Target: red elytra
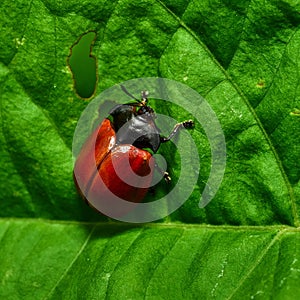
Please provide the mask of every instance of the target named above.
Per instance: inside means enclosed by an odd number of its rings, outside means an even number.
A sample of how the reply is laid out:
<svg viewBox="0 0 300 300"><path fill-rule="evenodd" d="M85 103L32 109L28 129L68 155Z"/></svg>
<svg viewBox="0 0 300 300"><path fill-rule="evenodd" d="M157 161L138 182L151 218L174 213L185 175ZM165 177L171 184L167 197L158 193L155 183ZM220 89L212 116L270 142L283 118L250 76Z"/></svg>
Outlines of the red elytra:
<svg viewBox="0 0 300 300"><path fill-rule="evenodd" d="M149 175L154 166L154 161L150 152L138 148L129 144L116 145L116 134L109 119L105 119L85 143L76 161L74 172L77 175L74 178L76 184L83 197L87 199L90 197L98 196L104 199L111 197L111 192L118 197L131 202L139 202L144 198L149 188L141 188L129 185L120 179L115 170L114 165L117 164L119 169L124 171L122 175L126 177L127 172L129 177L132 172L124 167L128 165L128 159L133 172L140 176L142 181L144 176ZM144 182L146 186L150 186L151 182L151 177L147 176L147 182ZM97 176L101 176L103 184L99 180L95 180ZM114 164L111 157L114 156Z"/></svg>

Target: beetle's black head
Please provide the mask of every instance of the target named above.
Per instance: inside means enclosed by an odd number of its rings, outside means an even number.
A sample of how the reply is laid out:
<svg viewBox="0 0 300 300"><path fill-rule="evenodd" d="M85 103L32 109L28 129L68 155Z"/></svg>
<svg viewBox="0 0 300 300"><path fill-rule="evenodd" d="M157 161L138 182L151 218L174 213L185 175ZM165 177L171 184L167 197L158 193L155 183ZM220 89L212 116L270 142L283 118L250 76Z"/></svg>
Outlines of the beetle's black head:
<svg viewBox="0 0 300 300"><path fill-rule="evenodd" d="M122 105L117 106L110 114L113 118L113 126L116 131L117 135L117 143L122 144L128 143L133 145L141 149L147 148L151 149L154 153L158 150L160 143L160 131L157 127L155 121L156 116L154 111L148 104L148 91L142 91L141 99L137 99L127 91L125 87L121 85L122 90L129 96L135 100L135 103L129 103ZM119 129L123 128L121 133Z"/></svg>

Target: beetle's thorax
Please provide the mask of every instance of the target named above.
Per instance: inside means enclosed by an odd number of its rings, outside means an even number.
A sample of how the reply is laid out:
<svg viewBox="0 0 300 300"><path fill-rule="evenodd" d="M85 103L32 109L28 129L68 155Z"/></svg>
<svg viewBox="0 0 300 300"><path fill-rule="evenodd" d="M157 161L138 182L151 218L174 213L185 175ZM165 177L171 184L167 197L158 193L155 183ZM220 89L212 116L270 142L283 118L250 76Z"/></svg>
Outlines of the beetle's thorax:
<svg viewBox="0 0 300 300"><path fill-rule="evenodd" d="M118 130L117 135L117 144L131 144L141 149L146 148L150 148L154 153L158 150L160 143L160 136L159 131L153 119L152 114L147 113L140 115L133 115L131 119L127 122Z"/></svg>

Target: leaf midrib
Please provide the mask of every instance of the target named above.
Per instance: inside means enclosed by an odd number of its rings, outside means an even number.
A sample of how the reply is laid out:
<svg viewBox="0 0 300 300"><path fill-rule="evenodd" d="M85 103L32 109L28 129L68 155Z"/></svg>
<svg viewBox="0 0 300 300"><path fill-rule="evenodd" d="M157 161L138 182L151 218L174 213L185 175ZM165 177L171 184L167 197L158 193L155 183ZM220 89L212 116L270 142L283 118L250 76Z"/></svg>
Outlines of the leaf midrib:
<svg viewBox="0 0 300 300"><path fill-rule="evenodd" d="M289 232L300 232L300 226L293 226L281 224L275 225L220 225L185 223L170 222L160 223L149 223L139 224L120 222L116 221L102 222L91 222L63 220L52 219L34 218L14 218L9 217L7 218L0 218L0 222L11 222L22 223L26 222L31 223L54 224L75 226L74 225L90 226L94 230L97 228L106 227L129 228L164 228L197 229L202 229L220 231L262 231L273 231L275 230Z"/></svg>

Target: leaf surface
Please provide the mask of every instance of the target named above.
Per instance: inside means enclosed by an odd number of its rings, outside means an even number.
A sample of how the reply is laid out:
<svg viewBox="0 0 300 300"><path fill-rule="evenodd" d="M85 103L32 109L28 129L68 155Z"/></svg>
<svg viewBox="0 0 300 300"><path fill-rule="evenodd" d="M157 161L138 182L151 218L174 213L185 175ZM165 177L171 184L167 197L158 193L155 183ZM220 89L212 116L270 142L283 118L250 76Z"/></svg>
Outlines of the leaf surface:
<svg viewBox="0 0 300 300"><path fill-rule="evenodd" d="M219 1L175 1L171 0L60 2L50 0L14 1L3 0L1 4L0 63L0 106L1 120L0 143L0 216L0 298L7 299L197 299L294 299L300 296L299 283L300 141L300 119L295 112L300 109L299 77L300 21L298 1ZM163 77L184 83L194 89L206 99L218 117L226 139L227 163L223 182L213 201L204 209L199 209L198 203L210 171L211 155L208 141L199 123L191 133L197 145L201 164L200 177L193 193L181 208L160 222L138 226L112 222L85 205L78 195L73 183L72 138L77 121L88 102L79 98L74 90L73 78L67 63L71 48L81 35L91 30L98 33L91 53L97 60L97 93L122 81L142 77ZM171 175L176 178L180 173L176 151L171 145L163 145L161 150L168 162ZM172 105L163 106L154 100L151 104L157 112L170 115L181 121L189 117L184 110ZM185 108L192 111L197 110L198 103L190 102ZM158 195L166 188L160 184Z"/></svg>

